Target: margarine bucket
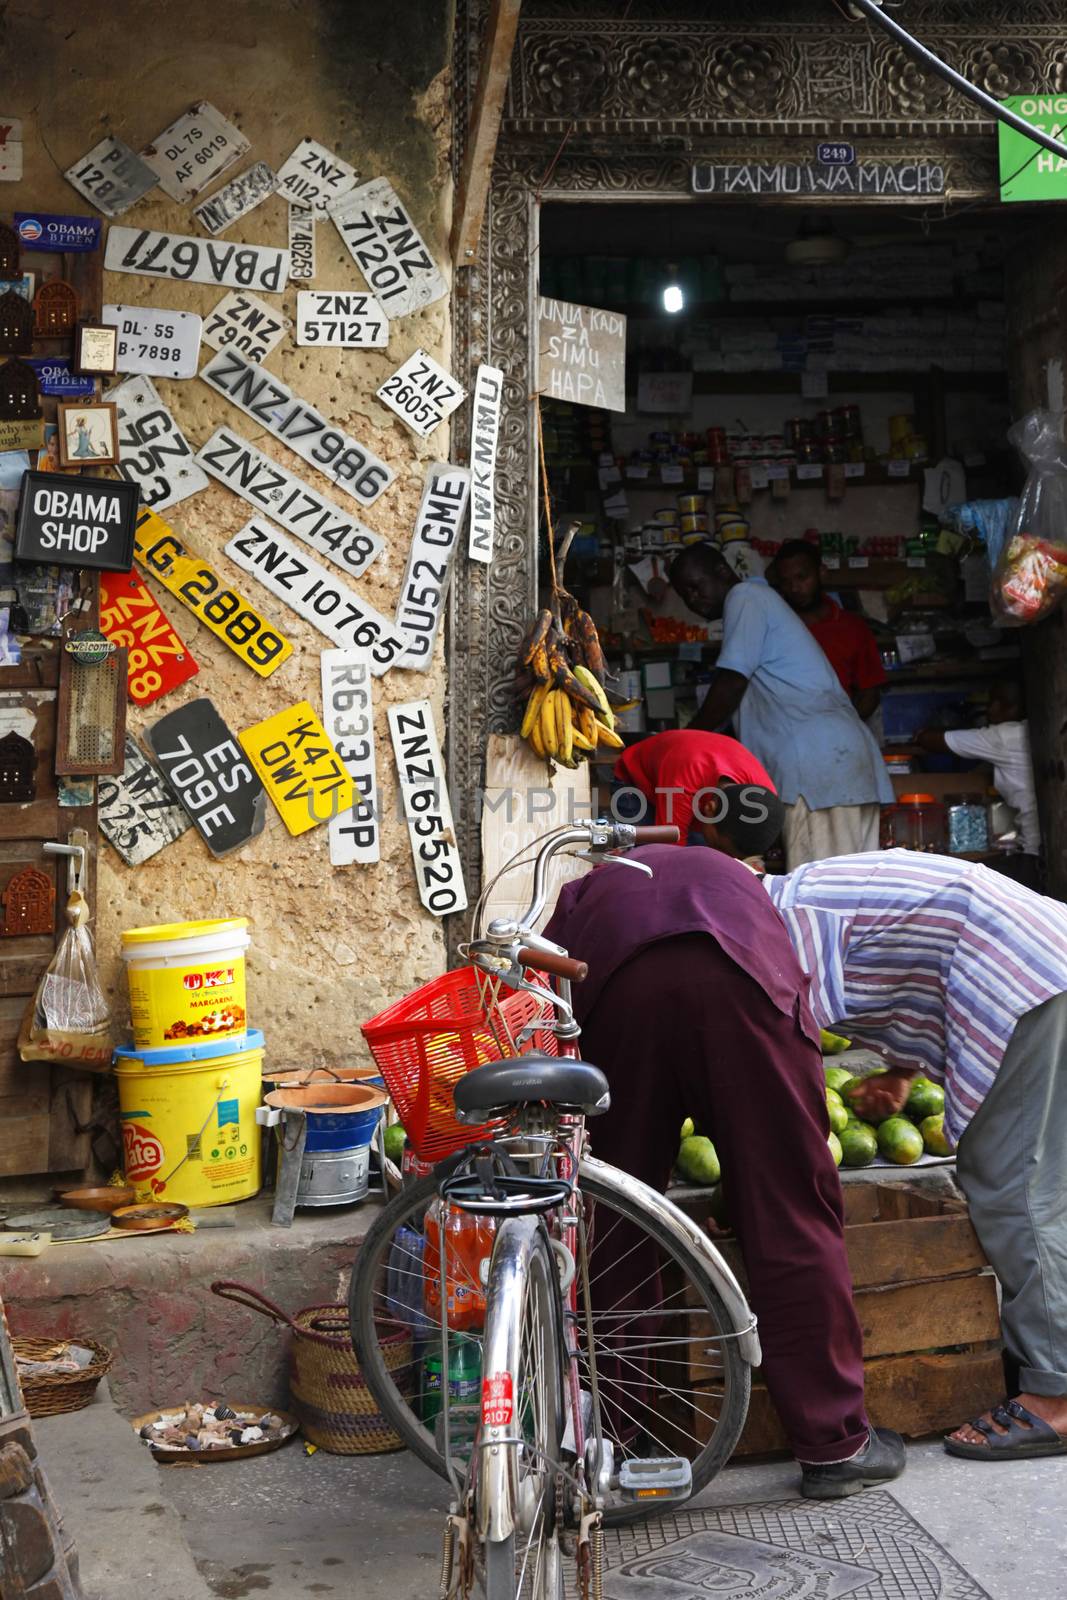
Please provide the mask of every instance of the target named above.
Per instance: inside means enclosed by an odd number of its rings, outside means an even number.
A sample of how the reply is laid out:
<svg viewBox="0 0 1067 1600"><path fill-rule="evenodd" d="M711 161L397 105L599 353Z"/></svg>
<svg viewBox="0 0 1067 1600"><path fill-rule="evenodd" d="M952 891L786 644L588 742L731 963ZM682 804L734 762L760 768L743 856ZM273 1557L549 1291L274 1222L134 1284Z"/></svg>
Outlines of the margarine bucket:
<svg viewBox="0 0 1067 1600"><path fill-rule="evenodd" d="M175 1043L214 1040L244 1033L247 1025L245 955L250 942L246 917L221 920L193 921L127 930L122 933L122 955L127 967L134 1045L139 1050L159 1050Z"/></svg>
<svg viewBox="0 0 1067 1600"><path fill-rule="evenodd" d="M261 1142L255 1114L261 1098L263 1035L258 1029L234 1037L153 1050L121 1045L115 1052L114 1068L118 1084L125 1176L139 1200L162 1199L197 1207L228 1204L257 1194L261 1184Z"/></svg>

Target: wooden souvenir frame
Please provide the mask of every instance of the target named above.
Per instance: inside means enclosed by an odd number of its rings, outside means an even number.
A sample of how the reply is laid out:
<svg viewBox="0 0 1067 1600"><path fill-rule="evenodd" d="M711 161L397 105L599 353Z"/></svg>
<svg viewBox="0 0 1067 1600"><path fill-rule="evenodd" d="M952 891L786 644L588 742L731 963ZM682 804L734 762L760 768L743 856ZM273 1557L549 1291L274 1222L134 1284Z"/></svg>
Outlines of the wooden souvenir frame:
<svg viewBox="0 0 1067 1600"><path fill-rule="evenodd" d="M87 402L61 402L56 406L61 465L81 467L118 464L119 456L117 406L110 402L91 401ZM105 417L108 425L109 453L105 455L78 455L68 448L68 417L71 424L76 426L76 417L87 413Z"/></svg>
<svg viewBox="0 0 1067 1600"><path fill-rule="evenodd" d="M84 318L76 327L72 369L78 374L92 376L113 376L117 374L118 329L115 325ZM91 361L87 357L85 348L86 335L91 333L94 337L92 343L98 346L106 337L110 350L110 364L105 364L96 355Z"/></svg>

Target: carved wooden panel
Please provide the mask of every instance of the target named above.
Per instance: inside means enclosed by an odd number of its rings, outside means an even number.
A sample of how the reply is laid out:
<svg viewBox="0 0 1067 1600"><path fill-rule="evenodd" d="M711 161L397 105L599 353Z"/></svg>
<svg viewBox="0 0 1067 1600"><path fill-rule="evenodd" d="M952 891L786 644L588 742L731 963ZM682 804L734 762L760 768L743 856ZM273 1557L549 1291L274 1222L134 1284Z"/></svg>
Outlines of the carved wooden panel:
<svg viewBox="0 0 1067 1600"><path fill-rule="evenodd" d="M76 293L70 284L60 279L55 279L43 284L36 294L34 301L35 331L38 337L47 338L65 336L74 332L78 316L78 301Z"/></svg>
<svg viewBox="0 0 1067 1600"><path fill-rule="evenodd" d="M0 739L0 804L32 801L36 794L36 754L32 742L15 731L11 730Z"/></svg>
<svg viewBox="0 0 1067 1600"><path fill-rule="evenodd" d="M26 364L15 359L9 359L0 368L0 418L14 420L33 420L42 417L37 376L33 369Z"/></svg>
<svg viewBox="0 0 1067 1600"><path fill-rule="evenodd" d="M15 937L31 934L52 934L55 926L55 890L53 881L46 873L33 866L27 866L13 876L0 897L3 907L3 918L0 924L0 937Z"/></svg>
<svg viewBox="0 0 1067 1600"><path fill-rule="evenodd" d="M11 281L19 276L19 242L13 228L0 222L0 280Z"/></svg>

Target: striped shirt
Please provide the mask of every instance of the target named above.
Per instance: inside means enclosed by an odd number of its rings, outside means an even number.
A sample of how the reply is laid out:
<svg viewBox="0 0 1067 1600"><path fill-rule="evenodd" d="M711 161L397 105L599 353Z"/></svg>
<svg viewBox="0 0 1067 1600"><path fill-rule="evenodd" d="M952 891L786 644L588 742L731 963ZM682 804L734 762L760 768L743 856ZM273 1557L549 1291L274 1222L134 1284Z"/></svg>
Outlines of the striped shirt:
<svg viewBox="0 0 1067 1600"><path fill-rule="evenodd" d="M841 1024L854 1040L882 1052L892 1064L919 1070L943 1085L946 1092L945 1133L956 1144L992 1085L1018 1019L1067 988L1067 906L1037 895L984 867L942 856L894 850L811 862L786 875L764 877L764 886L783 918L802 965L811 979L811 1006L821 1027Z"/></svg>

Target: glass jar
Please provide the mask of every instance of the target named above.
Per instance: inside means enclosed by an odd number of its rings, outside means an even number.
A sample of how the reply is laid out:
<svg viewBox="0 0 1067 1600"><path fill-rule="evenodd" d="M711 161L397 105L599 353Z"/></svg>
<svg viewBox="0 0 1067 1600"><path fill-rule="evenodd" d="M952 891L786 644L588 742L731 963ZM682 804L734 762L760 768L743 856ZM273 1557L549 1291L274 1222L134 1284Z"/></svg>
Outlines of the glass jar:
<svg viewBox="0 0 1067 1600"><path fill-rule="evenodd" d="M890 827L894 844L902 848L926 852L945 852L945 808L933 795L926 793L909 793L901 796L896 805L891 808Z"/></svg>
<svg viewBox="0 0 1067 1600"><path fill-rule="evenodd" d="M956 794L946 796L947 846L949 853L955 855L981 854L987 852L990 846L990 825L988 808L984 798L974 795Z"/></svg>

